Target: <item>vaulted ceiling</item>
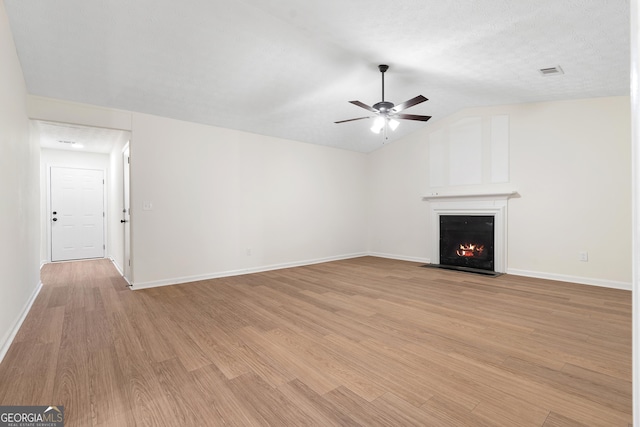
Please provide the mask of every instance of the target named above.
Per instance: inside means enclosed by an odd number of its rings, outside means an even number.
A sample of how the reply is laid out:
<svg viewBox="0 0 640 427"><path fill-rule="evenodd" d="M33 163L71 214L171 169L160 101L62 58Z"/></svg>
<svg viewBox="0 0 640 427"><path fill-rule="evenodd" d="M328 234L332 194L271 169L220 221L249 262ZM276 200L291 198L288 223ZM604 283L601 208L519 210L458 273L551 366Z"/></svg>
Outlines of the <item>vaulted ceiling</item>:
<svg viewBox="0 0 640 427"><path fill-rule="evenodd" d="M162 0L120 0L98 1L76 0L4 0L27 87L31 94L151 114L367 153L466 107L629 94L629 0L454 0L305 0L192 0L185 2ZM366 111L347 102L356 99L370 105L381 100L379 63L391 65L385 76L385 99L397 104L420 94L430 99L405 112L433 116L430 123L403 121L387 141L369 131L369 119L335 125L334 121L367 115ZM559 66L565 71L563 75L542 76L538 69Z"/></svg>

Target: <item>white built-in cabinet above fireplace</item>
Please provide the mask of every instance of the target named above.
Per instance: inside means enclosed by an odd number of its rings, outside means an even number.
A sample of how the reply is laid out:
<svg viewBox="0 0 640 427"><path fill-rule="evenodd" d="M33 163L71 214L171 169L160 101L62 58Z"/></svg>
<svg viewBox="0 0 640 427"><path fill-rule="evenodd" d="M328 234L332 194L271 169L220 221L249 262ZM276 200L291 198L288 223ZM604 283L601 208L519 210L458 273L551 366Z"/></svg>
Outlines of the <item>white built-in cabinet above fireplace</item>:
<svg viewBox="0 0 640 427"><path fill-rule="evenodd" d="M520 197L516 191L498 191L494 192L472 193L435 193L423 197L423 200L429 203L429 216L431 236L430 249L430 259L432 264L437 264L440 259L439 231L441 215L481 215L494 217L494 267L496 272L503 273L507 272L507 235L508 199L514 197Z"/></svg>

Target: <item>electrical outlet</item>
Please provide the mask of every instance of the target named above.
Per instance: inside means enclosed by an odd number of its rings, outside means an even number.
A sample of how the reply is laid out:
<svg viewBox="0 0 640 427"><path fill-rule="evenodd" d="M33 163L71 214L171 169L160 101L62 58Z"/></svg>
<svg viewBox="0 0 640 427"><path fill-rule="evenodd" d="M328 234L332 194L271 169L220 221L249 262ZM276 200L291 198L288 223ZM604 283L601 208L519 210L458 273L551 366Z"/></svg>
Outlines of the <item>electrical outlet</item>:
<svg viewBox="0 0 640 427"><path fill-rule="evenodd" d="M579 253L579 261L586 262L588 261L588 252L586 251L582 251L580 252Z"/></svg>
<svg viewBox="0 0 640 427"><path fill-rule="evenodd" d="M148 211L153 210L153 203L150 201L143 201L143 210Z"/></svg>

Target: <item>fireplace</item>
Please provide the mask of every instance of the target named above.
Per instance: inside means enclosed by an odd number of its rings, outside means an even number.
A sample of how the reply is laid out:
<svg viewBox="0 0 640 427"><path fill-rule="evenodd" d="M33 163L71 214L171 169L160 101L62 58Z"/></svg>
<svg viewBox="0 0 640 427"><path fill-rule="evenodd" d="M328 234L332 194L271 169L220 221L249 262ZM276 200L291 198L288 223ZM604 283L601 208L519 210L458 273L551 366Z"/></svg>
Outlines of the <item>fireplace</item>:
<svg viewBox="0 0 640 427"><path fill-rule="evenodd" d="M440 265L456 267L494 271L494 236L495 216L465 215L440 215L440 225L439 229L440 239Z"/></svg>
<svg viewBox="0 0 640 427"><path fill-rule="evenodd" d="M447 268L475 270L484 274L498 274L507 272L507 222L508 199L521 196L515 191L496 192L475 194L442 194L434 193L423 198L429 205L430 234L429 245L430 258L426 261L431 265ZM492 234L492 241L488 244L484 242L476 242L475 236L471 239L460 239L465 241L458 242L458 246L450 249L455 252L460 251L460 255L456 254L455 262L467 264L467 266L451 265L442 264L440 234L441 218L449 216L456 217L470 217L471 221L483 221L490 217L493 222L493 232L488 234ZM467 247L475 244L484 246L481 255L477 246L472 249ZM443 257L451 259L454 255L445 253ZM479 262L472 267L468 265Z"/></svg>

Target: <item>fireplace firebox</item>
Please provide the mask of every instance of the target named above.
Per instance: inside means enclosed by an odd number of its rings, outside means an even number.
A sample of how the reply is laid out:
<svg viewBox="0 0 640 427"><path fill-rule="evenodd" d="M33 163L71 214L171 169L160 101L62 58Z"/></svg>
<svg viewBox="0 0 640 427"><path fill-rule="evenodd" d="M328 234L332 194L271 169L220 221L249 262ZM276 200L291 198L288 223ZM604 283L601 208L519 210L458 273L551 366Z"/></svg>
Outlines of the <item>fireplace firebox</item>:
<svg viewBox="0 0 640 427"><path fill-rule="evenodd" d="M494 238L495 216L467 215L440 215L440 265L463 269L476 269L494 271Z"/></svg>

